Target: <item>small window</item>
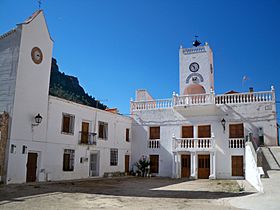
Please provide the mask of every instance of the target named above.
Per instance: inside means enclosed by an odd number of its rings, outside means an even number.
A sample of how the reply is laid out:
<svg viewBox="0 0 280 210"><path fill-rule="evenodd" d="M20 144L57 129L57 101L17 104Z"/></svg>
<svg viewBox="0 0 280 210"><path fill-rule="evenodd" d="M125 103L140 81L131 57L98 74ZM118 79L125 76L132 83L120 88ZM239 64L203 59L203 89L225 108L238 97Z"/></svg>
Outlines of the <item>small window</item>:
<svg viewBox="0 0 280 210"><path fill-rule="evenodd" d="M244 138L244 130L243 123L239 124L230 124L229 127L229 138Z"/></svg>
<svg viewBox="0 0 280 210"><path fill-rule="evenodd" d="M111 149L110 152L110 165L113 166L117 166L118 164L118 149Z"/></svg>
<svg viewBox="0 0 280 210"><path fill-rule="evenodd" d="M63 112L62 123L62 133L69 134L74 134L74 126L75 116L73 115L68 114L64 113Z"/></svg>
<svg viewBox="0 0 280 210"><path fill-rule="evenodd" d="M182 126L182 138L193 138L193 126Z"/></svg>
<svg viewBox="0 0 280 210"><path fill-rule="evenodd" d="M108 123L99 121L98 137L101 139L105 139L104 140L108 139Z"/></svg>
<svg viewBox="0 0 280 210"><path fill-rule="evenodd" d="M204 125L202 126L198 126L198 138L211 138L211 125Z"/></svg>
<svg viewBox="0 0 280 210"><path fill-rule="evenodd" d="M74 169L74 156L75 150L67 149L64 150L63 161L63 171L73 171Z"/></svg>
<svg viewBox="0 0 280 210"><path fill-rule="evenodd" d="M150 155L150 172L153 173L158 173L159 171L159 155Z"/></svg>
<svg viewBox="0 0 280 210"><path fill-rule="evenodd" d="M127 127L126 132L126 142L129 142L129 129Z"/></svg>
<svg viewBox="0 0 280 210"><path fill-rule="evenodd" d="M149 139L160 139L160 127L159 126L157 127L150 127L150 135Z"/></svg>

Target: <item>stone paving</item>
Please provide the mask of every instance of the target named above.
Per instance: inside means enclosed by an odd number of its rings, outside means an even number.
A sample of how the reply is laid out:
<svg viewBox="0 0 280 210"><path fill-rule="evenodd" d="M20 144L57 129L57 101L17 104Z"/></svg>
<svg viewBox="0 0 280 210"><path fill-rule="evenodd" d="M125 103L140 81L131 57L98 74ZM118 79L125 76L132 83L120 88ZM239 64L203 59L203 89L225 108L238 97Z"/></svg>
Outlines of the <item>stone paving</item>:
<svg viewBox="0 0 280 210"><path fill-rule="evenodd" d="M47 183L38 183L15 185L4 185L0 186L0 209L205 209L209 210L230 209L239 209L230 205L227 198L240 197L248 196L254 192L240 192L241 188L237 181L223 180L186 180L180 179L158 178L121 177L119 178L113 178L91 179L76 181L57 182Z"/></svg>

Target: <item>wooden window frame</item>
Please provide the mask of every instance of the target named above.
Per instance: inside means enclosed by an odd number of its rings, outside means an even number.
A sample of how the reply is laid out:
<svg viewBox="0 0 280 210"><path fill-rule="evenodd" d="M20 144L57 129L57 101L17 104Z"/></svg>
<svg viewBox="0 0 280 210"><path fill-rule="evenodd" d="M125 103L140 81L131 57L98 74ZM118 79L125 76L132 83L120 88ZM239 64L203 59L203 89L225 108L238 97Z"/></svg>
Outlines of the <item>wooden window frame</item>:
<svg viewBox="0 0 280 210"><path fill-rule="evenodd" d="M107 122L99 121L98 122L98 138L100 139L107 140L108 138L108 124Z"/></svg>
<svg viewBox="0 0 280 210"><path fill-rule="evenodd" d="M128 128L126 128L125 134L125 138L126 142L129 142L130 140L130 129Z"/></svg>
<svg viewBox="0 0 280 210"><path fill-rule="evenodd" d="M237 123L233 124L229 124L229 138L244 138L244 124L242 123ZM237 127L242 125L242 129L241 127L239 128Z"/></svg>
<svg viewBox="0 0 280 210"><path fill-rule="evenodd" d="M110 166L117 166L118 164L118 149L116 148L111 148L110 151Z"/></svg>
<svg viewBox="0 0 280 210"><path fill-rule="evenodd" d="M75 150L69 149L64 149L63 158L63 168L62 170L67 172L68 171L74 171L75 154ZM67 162L69 164L66 164L66 160Z"/></svg>
<svg viewBox="0 0 280 210"><path fill-rule="evenodd" d="M70 114L66 113L62 113L62 120L61 133L64 134L70 135L74 135L75 119L75 115ZM68 125L65 125L66 122L65 121L66 118L69 118L69 122Z"/></svg>
<svg viewBox="0 0 280 210"><path fill-rule="evenodd" d="M150 127L149 128L149 139L153 140L156 139L160 139L160 126L152 126Z"/></svg>
<svg viewBox="0 0 280 210"><path fill-rule="evenodd" d="M182 126L181 133L181 137L184 138L194 138L194 126L190 125L185 125L187 126ZM184 129L190 129L191 128L192 129L191 133L186 132L184 132ZM186 135L185 136L186 133L188 134Z"/></svg>
<svg viewBox="0 0 280 210"><path fill-rule="evenodd" d="M197 129L198 135L197 133L198 138L211 138L211 125L198 125L198 131ZM210 128L209 131L208 135L204 135L204 134L203 128L205 128L208 127ZM202 132L201 130L202 128Z"/></svg>

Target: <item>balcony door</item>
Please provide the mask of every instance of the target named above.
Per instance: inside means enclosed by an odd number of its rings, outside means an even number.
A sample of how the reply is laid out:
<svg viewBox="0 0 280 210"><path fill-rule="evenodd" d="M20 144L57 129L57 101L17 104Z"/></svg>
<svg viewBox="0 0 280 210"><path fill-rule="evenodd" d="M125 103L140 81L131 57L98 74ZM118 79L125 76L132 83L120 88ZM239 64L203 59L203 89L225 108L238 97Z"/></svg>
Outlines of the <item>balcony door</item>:
<svg viewBox="0 0 280 210"><path fill-rule="evenodd" d="M198 155L198 178L201 179L208 179L210 175L210 155Z"/></svg>
<svg viewBox="0 0 280 210"><path fill-rule="evenodd" d="M193 126L182 126L182 138L193 138L194 137L193 132Z"/></svg>
<svg viewBox="0 0 280 210"><path fill-rule="evenodd" d="M82 126L81 137L81 143L86 144L88 144L89 136L89 123L87 122L82 122Z"/></svg>
<svg viewBox="0 0 280 210"><path fill-rule="evenodd" d="M181 178L187 177L188 179L190 175L190 155L181 155Z"/></svg>

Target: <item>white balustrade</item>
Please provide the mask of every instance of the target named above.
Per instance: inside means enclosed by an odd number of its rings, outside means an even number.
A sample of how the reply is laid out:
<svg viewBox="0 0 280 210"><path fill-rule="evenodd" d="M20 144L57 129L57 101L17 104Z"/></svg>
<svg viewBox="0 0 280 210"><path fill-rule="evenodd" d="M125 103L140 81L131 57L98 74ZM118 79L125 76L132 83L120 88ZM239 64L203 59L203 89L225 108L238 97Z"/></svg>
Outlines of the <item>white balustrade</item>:
<svg viewBox="0 0 280 210"><path fill-rule="evenodd" d="M267 102L274 101L274 93L271 91L267 91L265 92L257 92L243 93L229 94L217 95L215 98L215 103L218 104L234 104L243 103L262 102Z"/></svg>
<svg viewBox="0 0 280 210"><path fill-rule="evenodd" d="M214 94L191 94L193 95L189 95L175 96L174 103L175 106L179 106L194 105L212 104L214 103Z"/></svg>
<svg viewBox="0 0 280 210"><path fill-rule="evenodd" d="M228 140L229 144L229 148L245 148L245 145L244 138L232 138Z"/></svg>
<svg viewBox="0 0 280 210"><path fill-rule="evenodd" d="M173 150L180 151L197 150L202 150L213 149L214 147L214 139L212 138L173 138Z"/></svg>
<svg viewBox="0 0 280 210"><path fill-rule="evenodd" d="M260 92L238 93L230 94L216 95L215 97L214 92L209 94L201 94L183 95L179 96L173 93L173 98L167 99L154 100L140 101L131 101L131 111L143 110L147 110L166 109L175 107L186 106L204 105L213 104L219 105L226 104L236 104L247 103L270 102L275 102L275 94L273 89L272 91Z"/></svg>
<svg viewBox="0 0 280 210"><path fill-rule="evenodd" d="M131 107L132 111L137 110L146 110L159 109L172 108L173 106L172 99L161 99L159 100L155 100L143 101L139 101L131 102Z"/></svg>
<svg viewBox="0 0 280 210"><path fill-rule="evenodd" d="M152 148L152 149L156 148L160 148L160 140L156 139L158 140L148 140L148 148Z"/></svg>

